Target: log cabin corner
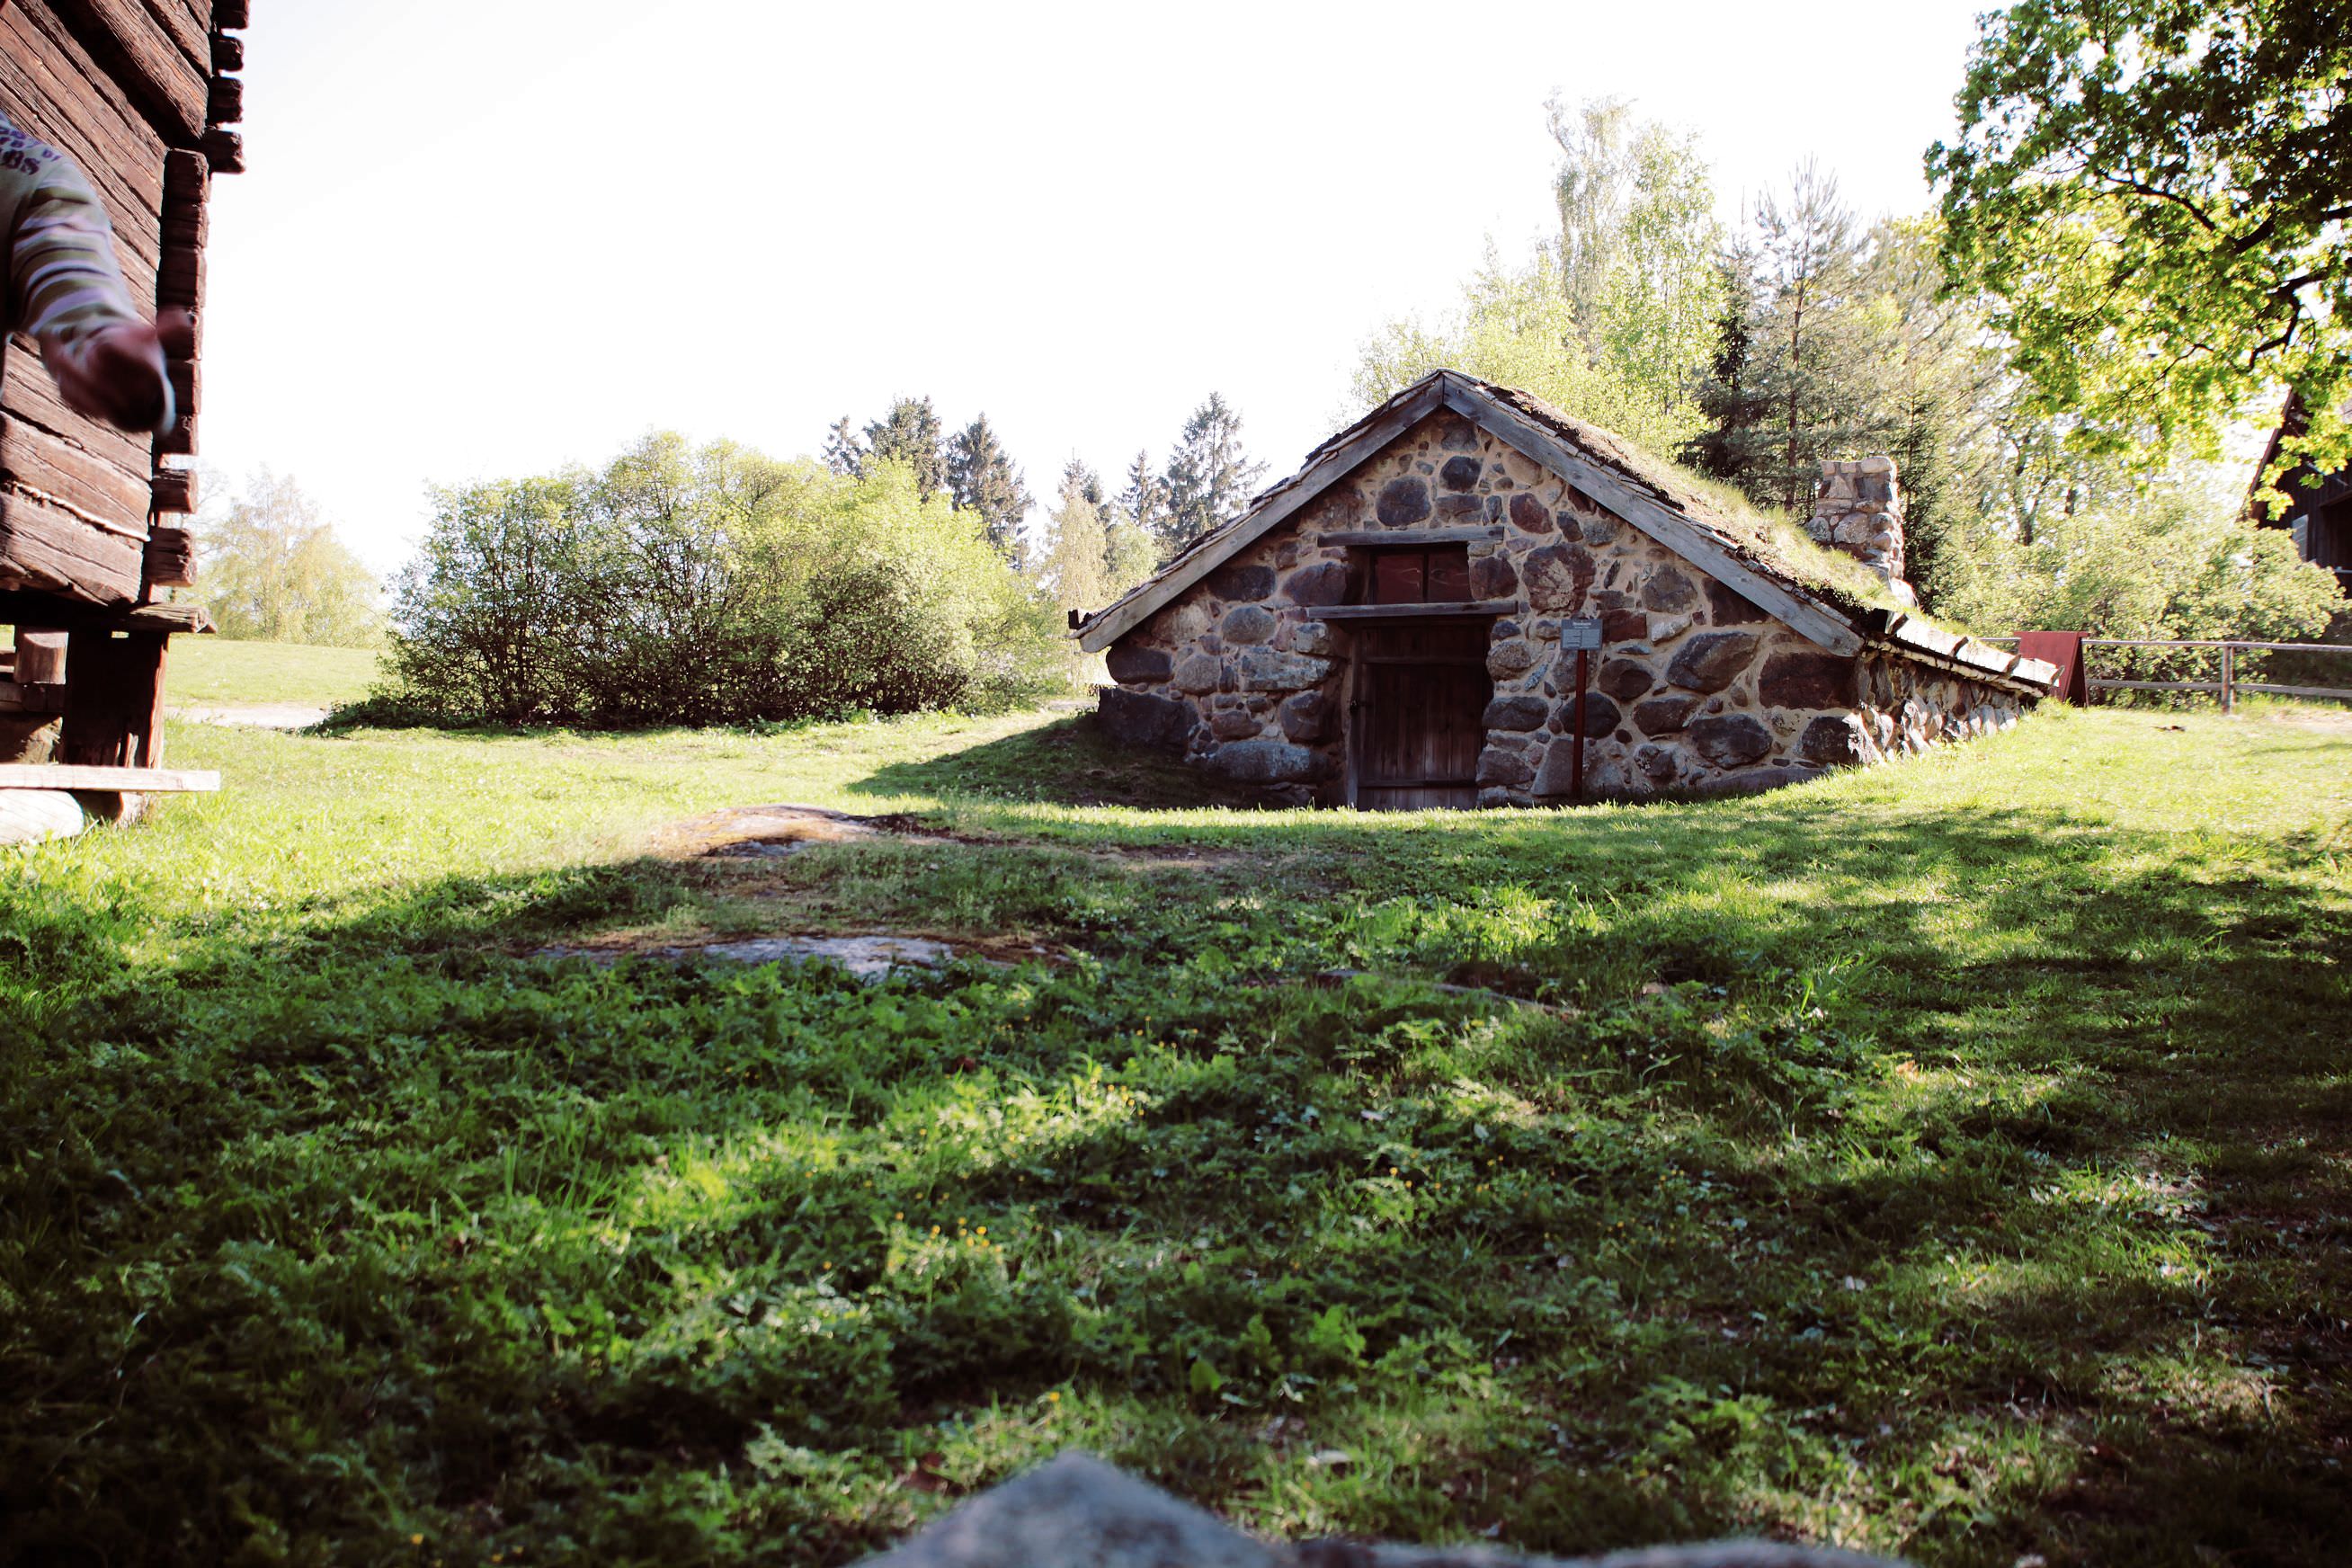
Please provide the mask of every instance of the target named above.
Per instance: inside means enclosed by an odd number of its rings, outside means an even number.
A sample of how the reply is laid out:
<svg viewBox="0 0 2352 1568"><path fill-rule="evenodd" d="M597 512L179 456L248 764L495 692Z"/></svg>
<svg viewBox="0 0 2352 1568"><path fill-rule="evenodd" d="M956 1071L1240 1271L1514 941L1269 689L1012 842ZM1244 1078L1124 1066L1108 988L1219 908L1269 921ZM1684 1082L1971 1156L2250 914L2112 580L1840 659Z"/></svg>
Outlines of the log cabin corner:
<svg viewBox="0 0 2352 1568"><path fill-rule="evenodd" d="M165 591L194 583L187 515L194 511L209 195L215 174L241 171L242 68L247 0L0 0L0 108L17 126L71 157L106 205L125 283L147 312L179 306L194 313L196 336L188 358L170 363L177 421L159 436L129 435L65 406L31 339L20 334L0 344L0 620L15 628L13 654L0 679L0 792L21 797L44 782L99 781L79 799L105 815L136 808L140 790L194 786L161 771L163 677L170 637L210 629L201 608L163 602ZM16 799L16 810L58 832L56 803Z"/></svg>

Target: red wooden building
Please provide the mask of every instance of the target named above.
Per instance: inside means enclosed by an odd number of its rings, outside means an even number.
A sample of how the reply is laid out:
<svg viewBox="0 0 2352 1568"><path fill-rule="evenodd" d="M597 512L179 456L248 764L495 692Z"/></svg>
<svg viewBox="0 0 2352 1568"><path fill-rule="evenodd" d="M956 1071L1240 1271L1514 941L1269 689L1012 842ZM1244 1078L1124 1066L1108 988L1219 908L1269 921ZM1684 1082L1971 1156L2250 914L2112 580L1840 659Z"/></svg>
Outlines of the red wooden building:
<svg viewBox="0 0 2352 1568"><path fill-rule="evenodd" d="M189 357L171 364L178 422L161 436L131 436L65 407L32 340L20 334L0 346L0 622L16 627L14 667L0 673L0 764L47 756L65 764L153 767L159 763L163 675L169 636L206 627L201 609L161 603L164 590L194 580L185 517L195 502L190 461L197 449L208 196L213 175L242 168L240 79L248 0L0 0L0 108L18 127L70 156L105 203L130 293L148 311L178 305L194 313L196 338Z"/></svg>

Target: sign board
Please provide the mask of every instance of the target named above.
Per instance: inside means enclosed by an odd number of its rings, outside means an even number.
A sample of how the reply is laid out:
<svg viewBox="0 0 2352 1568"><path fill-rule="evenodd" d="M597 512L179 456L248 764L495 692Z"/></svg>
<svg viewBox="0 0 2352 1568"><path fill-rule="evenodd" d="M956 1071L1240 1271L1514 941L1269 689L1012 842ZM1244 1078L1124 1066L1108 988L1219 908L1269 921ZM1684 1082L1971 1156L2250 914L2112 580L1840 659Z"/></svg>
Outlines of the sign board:
<svg viewBox="0 0 2352 1568"><path fill-rule="evenodd" d="M1561 622L1560 647L1570 650L1599 650L1602 646L1602 620L1599 617L1571 617Z"/></svg>

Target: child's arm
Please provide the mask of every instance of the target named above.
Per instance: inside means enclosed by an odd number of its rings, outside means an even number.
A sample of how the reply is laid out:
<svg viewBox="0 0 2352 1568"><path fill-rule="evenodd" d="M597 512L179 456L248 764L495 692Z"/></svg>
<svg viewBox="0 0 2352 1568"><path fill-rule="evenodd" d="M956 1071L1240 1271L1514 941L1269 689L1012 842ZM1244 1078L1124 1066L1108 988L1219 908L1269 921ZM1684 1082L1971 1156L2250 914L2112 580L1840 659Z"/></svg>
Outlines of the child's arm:
<svg viewBox="0 0 2352 1568"><path fill-rule="evenodd" d="M66 402L78 410L133 431L163 430L174 419L163 335L133 309L114 254L110 227L102 206L83 176L64 155L0 119L0 185L6 195L0 207L8 216L6 326L33 334ZM180 321L163 323L176 336L186 330Z"/></svg>

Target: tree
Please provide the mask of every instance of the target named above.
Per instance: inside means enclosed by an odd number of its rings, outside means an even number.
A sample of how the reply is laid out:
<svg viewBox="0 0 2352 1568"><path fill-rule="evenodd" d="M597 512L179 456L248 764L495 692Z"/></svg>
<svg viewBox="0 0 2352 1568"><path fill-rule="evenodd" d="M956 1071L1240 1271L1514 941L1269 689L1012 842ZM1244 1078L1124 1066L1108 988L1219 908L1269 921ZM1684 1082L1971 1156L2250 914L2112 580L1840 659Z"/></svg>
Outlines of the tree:
<svg viewBox="0 0 2352 1568"><path fill-rule="evenodd" d="M865 426L865 463L894 460L904 464L914 478L919 496L927 500L946 487L947 459L942 438L942 426L928 397L895 399L884 417ZM856 471L866 471L862 464Z"/></svg>
<svg viewBox="0 0 2352 1568"><path fill-rule="evenodd" d="M1716 260L1721 239L1711 178L1694 132L1633 118L1630 103L1612 99L1589 100L1573 115L1556 98L1546 105L1549 129L1562 156L1554 177L1560 286L1586 349L1664 409L1684 405L1710 354L1722 284Z"/></svg>
<svg viewBox="0 0 2352 1568"><path fill-rule="evenodd" d="M1164 529L1168 498L1167 487L1160 475L1153 470L1148 450L1139 450L1126 472L1126 484L1116 501L1121 517L1146 538L1157 541Z"/></svg>
<svg viewBox="0 0 2352 1568"><path fill-rule="evenodd" d="M1066 466L1050 517L1043 556L1035 576L1060 609L1088 611L1101 608L1114 595L1109 587L1108 539L1100 505L1087 493L1092 470L1075 458Z"/></svg>
<svg viewBox="0 0 2352 1568"><path fill-rule="evenodd" d="M991 542L1010 559L1018 553L1021 523L1033 504L1020 472L1012 465L982 413L950 442L946 462L947 485L954 507L979 514Z"/></svg>
<svg viewBox="0 0 2352 1568"><path fill-rule="evenodd" d="M1171 556L1204 534L1239 516L1265 472L1265 464L1250 460L1241 443L1241 417L1215 392L1188 418L1163 478L1167 503L1160 536L1164 552Z"/></svg>
<svg viewBox="0 0 2352 1568"><path fill-rule="evenodd" d="M2312 458L2326 469L2352 461L2345 406L2352 384L2352 0L2029 0L1986 17L1959 95L1958 138L1929 149L1927 172L1943 188L1944 254L1956 288L1982 287L1996 300L1991 324L2013 343L2014 362L2042 413L2079 416L2069 440L2116 451L2142 442L2212 453L2228 421L2284 382L2315 415L2309 431L2285 447L2283 463Z"/></svg>
<svg viewBox="0 0 2352 1568"><path fill-rule="evenodd" d="M205 600L224 637L348 647L373 646L383 635L383 618L378 604L383 581L343 544L292 476L277 476L265 468L256 471L226 511L203 527Z"/></svg>
<svg viewBox="0 0 2352 1568"><path fill-rule="evenodd" d="M823 454L824 463L830 472L840 477L854 477L862 473L866 454L865 447L854 430L850 417L845 415L829 428Z"/></svg>
<svg viewBox="0 0 2352 1568"><path fill-rule="evenodd" d="M1730 291L1714 356L1717 378L1700 397L1713 428L1689 449L1719 477L1737 484L1759 503L1797 511L1808 504L1823 458L1891 448L1905 422L1899 396L1900 314L1873 274L1872 263L1890 234L1859 234L1831 178L1808 163L1797 171L1787 196L1768 195L1757 204L1752 236L1725 253Z"/></svg>

